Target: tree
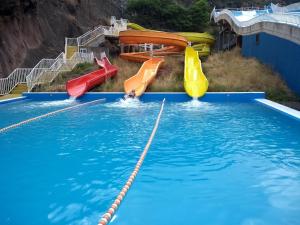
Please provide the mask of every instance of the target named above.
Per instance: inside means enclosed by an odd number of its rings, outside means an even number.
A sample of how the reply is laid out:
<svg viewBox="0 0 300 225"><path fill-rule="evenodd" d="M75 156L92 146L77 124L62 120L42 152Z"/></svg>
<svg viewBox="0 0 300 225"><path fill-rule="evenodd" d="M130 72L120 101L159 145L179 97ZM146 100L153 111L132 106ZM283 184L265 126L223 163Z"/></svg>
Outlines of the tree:
<svg viewBox="0 0 300 225"><path fill-rule="evenodd" d="M208 2L205 0L197 0L188 10L191 22L191 31L203 31L208 25L210 12L210 8Z"/></svg>
<svg viewBox="0 0 300 225"><path fill-rule="evenodd" d="M171 0L129 0L127 10L127 15L130 20L141 25L151 29L165 30L178 31L203 31L207 24L208 23L210 10L208 5L207 0L198 0L193 3L190 7L185 7L175 1Z"/></svg>

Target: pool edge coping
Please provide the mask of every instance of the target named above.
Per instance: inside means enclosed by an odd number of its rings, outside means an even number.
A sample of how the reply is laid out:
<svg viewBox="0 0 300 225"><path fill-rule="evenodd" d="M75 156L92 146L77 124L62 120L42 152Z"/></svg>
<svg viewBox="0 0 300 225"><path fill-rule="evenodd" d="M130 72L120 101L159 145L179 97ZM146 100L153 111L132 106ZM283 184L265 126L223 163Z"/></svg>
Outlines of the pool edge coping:
<svg viewBox="0 0 300 225"><path fill-rule="evenodd" d="M256 102L274 110L283 114L288 115L288 116L300 121L300 111L296 110L273 101L267 99L259 98L260 99L255 99L255 103Z"/></svg>
<svg viewBox="0 0 300 225"><path fill-rule="evenodd" d="M0 105L3 104L5 104L19 101L27 99L27 97L23 95L21 97L17 97L8 99L0 100Z"/></svg>
<svg viewBox="0 0 300 225"><path fill-rule="evenodd" d="M207 102L248 102L258 98L265 98L265 92L207 92L204 96L200 98L200 101ZM160 101L166 98L166 101L175 102L182 102L189 101L193 98L189 96L184 92L145 92L140 98L141 101ZM32 93L24 92L23 95L29 99L36 100L64 100L69 98L68 92L36 92ZM78 98L78 100L89 100L99 98L106 98L109 102L118 100L124 97L124 92L89 92L84 95Z"/></svg>

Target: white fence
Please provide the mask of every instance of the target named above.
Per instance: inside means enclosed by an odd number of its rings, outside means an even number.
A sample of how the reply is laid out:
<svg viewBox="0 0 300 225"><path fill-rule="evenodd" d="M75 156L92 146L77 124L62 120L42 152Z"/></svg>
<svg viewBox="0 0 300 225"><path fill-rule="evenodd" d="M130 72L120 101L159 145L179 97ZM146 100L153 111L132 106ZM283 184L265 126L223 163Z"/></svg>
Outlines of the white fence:
<svg viewBox="0 0 300 225"><path fill-rule="evenodd" d="M66 60L60 57L55 60L52 65L48 64L48 67L42 68L38 68L36 67L31 70L30 74L26 77L26 81L28 89L28 91L31 91L36 85L40 84L49 83L53 81L56 78L59 73L72 70L76 65L76 64L86 62L93 62L94 57L93 53L82 53L76 52L71 58Z"/></svg>
<svg viewBox="0 0 300 225"><path fill-rule="evenodd" d="M10 93L15 86L20 83L26 83L26 76L31 72L32 68L17 68L6 78L0 79L0 95L4 95Z"/></svg>
<svg viewBox="0 0 300 225"><path fill-rule="evenodd" d="M120 31L128 30L127 29L127 25L128 21L126 19L122 19L118 20L116 18L112 16L110 22L111 26L103 26L101 25L91 30L76 38L66 38L66 46L78 46L78 47L87 45L90 42L100 36L118 36Z"/></svg>

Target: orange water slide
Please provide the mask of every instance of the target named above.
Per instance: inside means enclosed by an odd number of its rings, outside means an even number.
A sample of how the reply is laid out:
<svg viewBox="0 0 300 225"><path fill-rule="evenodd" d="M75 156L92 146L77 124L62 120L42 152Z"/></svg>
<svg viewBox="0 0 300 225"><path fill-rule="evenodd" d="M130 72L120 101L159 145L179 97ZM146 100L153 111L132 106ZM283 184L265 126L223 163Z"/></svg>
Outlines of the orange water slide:
<svg viewBox="0 0 300 225"><path fill-rule="evenodd" d="M185 48L188 44L187 40L183 37L179 35L171 33L166 32L154 31L146 31L126 30L128 31L124 31L120 32L119 39L120 37L120 42L126 44L142 44L147 43L158 44L162 44L168 46L177 46L183 48L181 49L185 49Z"/></svg>
<svg viewBox="0 0 300 225"><path fill-rule="evenodd" d="M121 53L120 57L127 60L138 62L143 62L153 57L177 54L184 51L185 48L188 44L187 40L183 37L179 35L171 33L156 31L144 31L129 30L120 32L119 39L120 39L120 43L125 44L133 45L138 44L142 44L146 43L157 44L167 46L153 51L151 57L150 52L148 52Z"/></svg>
<svg viewBox="0 0 300 225"><path fill-rule="evenodd" d="M142 67L140 69L137 74L131 77L124 82L124 89L127 94L134 90L137 97L142 95L146 89L148 85L152 82L156 75L158 70L164 61L164 59L162 58L152 58L143 63Z"/></svg>
<svg viewBox="0 0 300 225"><path fill-rule="evenodd" d="M134 90L136 95L139 96L143 94L149 84L155 77L159 68L164 61L163 56L168 55L182 53L188 44L188 41L183 37L176 34L164 32L156 31L144 31L128 30L120 32L119 38L121 43L130 45L150 43L153 44L164 45L165 47L155 50L152 53L146 52L122 53L120 56L121 58L137 62L144 62L138 73L124 82L125 93L129 93Z"/></svg>

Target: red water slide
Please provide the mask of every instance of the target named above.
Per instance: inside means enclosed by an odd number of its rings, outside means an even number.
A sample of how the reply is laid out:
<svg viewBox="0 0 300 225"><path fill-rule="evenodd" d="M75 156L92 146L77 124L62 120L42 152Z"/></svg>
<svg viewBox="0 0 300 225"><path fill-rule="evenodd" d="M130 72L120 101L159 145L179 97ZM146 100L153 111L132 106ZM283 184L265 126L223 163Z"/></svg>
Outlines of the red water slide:
<svg viewBox="0 0 300 225"><path fill-rule="evenodd" d="M96 63L103 68L100 69L92 72L79 77L71 80L67 81L66 86L67 91L69 95L76 98L81 96L94 87L103 83L109 78L110 78L116 75L118 70L117 67L113 66L109 61L107 57L105 57L101 60L97 60L99 59L95 58Z"/></svg>

